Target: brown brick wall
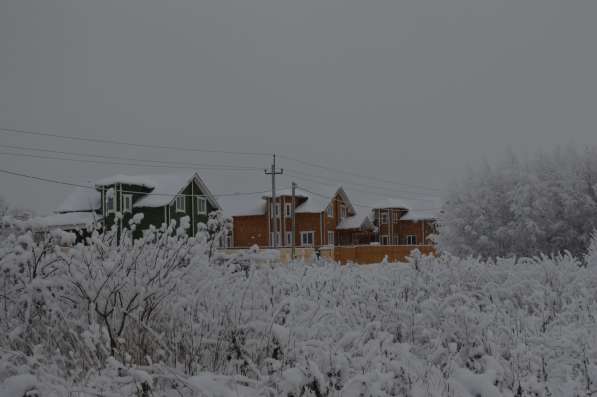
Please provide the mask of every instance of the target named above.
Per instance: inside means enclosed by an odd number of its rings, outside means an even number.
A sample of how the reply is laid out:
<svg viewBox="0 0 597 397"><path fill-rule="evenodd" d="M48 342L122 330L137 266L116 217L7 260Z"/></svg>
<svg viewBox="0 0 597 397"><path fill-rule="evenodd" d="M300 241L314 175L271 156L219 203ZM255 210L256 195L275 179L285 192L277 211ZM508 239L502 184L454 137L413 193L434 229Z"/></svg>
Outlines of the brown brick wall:
<svg viewBox="0 0 597 397"><path fill-rule="evenodd" d="M234 247L250 247L256 244L262 247L267 247L269 243L268 228L267 218L263 215L258 215L256 216L237 216L233 218L233 233Z"/></svg>

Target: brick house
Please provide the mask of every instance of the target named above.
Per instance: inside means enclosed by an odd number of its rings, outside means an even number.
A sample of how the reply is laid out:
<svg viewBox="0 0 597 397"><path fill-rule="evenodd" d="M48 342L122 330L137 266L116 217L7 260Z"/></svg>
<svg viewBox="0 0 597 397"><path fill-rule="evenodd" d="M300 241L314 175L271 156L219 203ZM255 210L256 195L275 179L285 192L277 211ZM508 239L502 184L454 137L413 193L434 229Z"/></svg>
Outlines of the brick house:
<svg viewBox="0 0 597 397"><path fill-rule="evenodd" d="M292 236L292 194L290 190L278 191L274 207L272 203L272 196L268 194L249 200L245 197L227 198L222 203L225 215L233 219L233 229L230 246L237 248L244 248L256 245L264 247L273 246L275 237L280 247L292 245L293 237L297 246L308 247L315 247L335 245L340 241L352 242L352 233L366 233L373 228L367 213L358 212L352 204L343 188L340 187L325 197L313 194L297 188L295 196L295 211L296 235ZM278 223L278 235L274 236L274 221Z"/></svg>
<svg viewBox="0 0 597 397"><path fill-rule="evenodd" d="M437 202L431 199L411 200L404 200L388 199L374 206L373 211L373 222L377 229L377 236L378 242L382 245L422 245L433 244L428 237L435 232L436 212Z"/></svg>

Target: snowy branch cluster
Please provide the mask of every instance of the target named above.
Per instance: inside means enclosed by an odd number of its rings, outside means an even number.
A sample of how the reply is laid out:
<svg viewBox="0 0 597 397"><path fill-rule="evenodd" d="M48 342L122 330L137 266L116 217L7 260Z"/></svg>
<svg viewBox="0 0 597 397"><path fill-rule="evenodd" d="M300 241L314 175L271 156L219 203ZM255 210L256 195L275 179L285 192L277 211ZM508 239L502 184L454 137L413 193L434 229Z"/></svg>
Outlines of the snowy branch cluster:
<svg viewBox="0 0 597 397"><path fill-rule="evenodd" d="M450 257L430 258L414 255L408 264L382 264L371 266L340 266L331 263L309 266L297 262L285 267L271 262L256 249L239 256L214 255L213 242L225 227L216 213L198 238L186 237L187 221L147 232L144 238L133 242L126 232L116 245L116 233L92 234L85 245L75 245L72 234L56 232L38 244L27 233L0 241L0 397L9 396L175 396L401 396L405 397L588 396L597 393L597 238L583 263L569 255L524 260L504 259L488 262Z"/></svg>
<svg viewBox="0 0 597 397"><path fill-rule="evenodd" d="M597 226L597 148L587 149L581 153L572 148L556 150L549 154L541 154L530 160L521 160L511 153L506 160L493 168L487 165L471 172L467 179L451 193L440 220L439 241L441 247L456 255L489 257L510 256L531 256L568 251L578 257L586 251L592 232Z"/></svg>

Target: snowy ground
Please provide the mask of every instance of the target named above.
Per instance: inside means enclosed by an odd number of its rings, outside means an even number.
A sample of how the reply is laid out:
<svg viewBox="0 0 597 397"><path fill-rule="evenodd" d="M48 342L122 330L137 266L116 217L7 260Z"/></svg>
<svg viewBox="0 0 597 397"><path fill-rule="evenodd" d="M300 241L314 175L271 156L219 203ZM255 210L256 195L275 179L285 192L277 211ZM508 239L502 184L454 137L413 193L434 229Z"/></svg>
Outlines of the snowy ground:
<svg viewBox="0 0 597 397"><path fill-rule="evenodd" d="M382 264L360 267L325 263L309 266L297 262L288 266L254 265L258 253L238 259L222 258L208 259L195 243L162 247L115 249L113 254L95 252L95 259L110 263L106 277L92 275L101 284L118 269L118 257L125 263L140 253L164 265L178 261L183 264L173 279L163 278L154 289L146 279L142 286L131 287L143 277L131 275L131 267L123 267L133 279L127 287L144 297L138 307L128 307L129 318L111 356L105 325L81 302L81 289L103 293L93 282L83 285L73 269L54 279L63 267L84 263L90 248L47 254L39 265L58 266L50 276L29 278L30 286L7 286L20 268L15 263L34 260L27 253L32 242L15 243L21 250L5 246L1 259L4 288L15 300L1 300L3 330L0 345L0 397L19 396L32 389L42 396L302 396L443 396L466 397L523 396L589 396L597 390L597 272L568 257L489 263L446 257L440 259L417 257L407 264ZM148 315L148 303L164 288L174 287ZM110 296L102 305L129 299L123 288L121 295ZM18 302L28 302L23 312Z"/></svg>

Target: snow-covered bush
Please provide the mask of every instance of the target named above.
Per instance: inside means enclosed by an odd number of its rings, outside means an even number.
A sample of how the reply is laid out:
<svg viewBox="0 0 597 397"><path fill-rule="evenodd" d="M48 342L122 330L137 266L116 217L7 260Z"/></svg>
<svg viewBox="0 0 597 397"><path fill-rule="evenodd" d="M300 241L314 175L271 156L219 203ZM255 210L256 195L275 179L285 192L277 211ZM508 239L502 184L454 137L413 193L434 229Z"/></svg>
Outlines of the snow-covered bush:
<svg viewBox="0 0 597 397"><path fill-rule="evenodd" d="M513 154L493 168L488 165L470 171L468 176L461 184L456 186L448 198L439 221L439 244L441 248L461 257L470 255L491 258L502 256L534 256L543 253L560 253L567 251L580 258L586 251L592 232L597 226L597 148L588 149L580 154L572 148L565 150L559 149L550 154L541 154L531 160L521 161Z"/></svg>
<svg viewBox="0 0 597 397"><path fill-rule="evenodd" d="M415 255L405 264L385 263L363 267L330 263L282 265L259 259L259 249L237 256L210 255L209 239L186 237L185 223L149 230L142 239L134 241L124 232L118 245L113 232L91 235L86 244L65 248L57 244L58 234L38 244L27 234L0 240L0 395L80 396L111 395L154 396L400 396L405 397L588 396L597 388L597 273L570 255L524 259L498 259L489 262L445 256L437 258Z"/></svg>

